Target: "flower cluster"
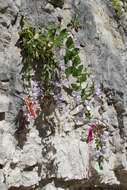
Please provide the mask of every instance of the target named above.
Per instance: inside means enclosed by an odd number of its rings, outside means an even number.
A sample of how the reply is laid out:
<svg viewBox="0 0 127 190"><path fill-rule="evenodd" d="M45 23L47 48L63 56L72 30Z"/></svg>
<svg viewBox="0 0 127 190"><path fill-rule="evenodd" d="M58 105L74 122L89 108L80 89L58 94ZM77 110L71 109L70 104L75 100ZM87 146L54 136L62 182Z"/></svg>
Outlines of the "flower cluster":
<svg viewBox="0 0 127 190"><path fill-rule="evenodd" d="M43 95L43 92L42 91L35 80L31 80L30 89L28 89L29 92L28 93L29 95L24 98L24 102L27 110L28 112L29 117L33 118L35 120L39 114L39 113L41 110L39 102L40 97L44 96Z"/></svg>
<svg viewBox="0 0 127 190"><path fill-rule="evenodd" d="M31 86L29 95L30 94L32 96L34 100L36 100L43 95L43 93L42 88L41 90L38 84L35 80L31 80L31 85L29 86Z"/></svg>
<svg viewBox="0 0 127 190"><path fill-rule="evenodd" d="M27 108L28 114L30 118L36 119L38 115L38 113L37 113L40 109L39 105L36 101L32 101L32 99L31 98L27 96L27 98L26 96L24 100L25 104L26 108Z"/></svg>
<svg viewBox="0 0 127 190"><path fill-rule="evenodd" d="M19 126L20 129L26 127L31 121L35 121L40 116L46 123L48 117L53 111L55 106L57 105L62 115L69 113L68 109L74 109L75 111L75 106L77 110L75 114L72 114L72 119L76 126L83 126L87 119L87 123L91 116L91 101L95 88L94 81L91 76L91 71L90 73L89 68L85 67L81 60L80 55L80 45L74 37L73 33L75 30L76 34L80 28L79 24L76 20L70 24L69 28L74 28L74 31L66 29L62 29L58 24L58 26L52 25L42 29L37 29L33 27L29 24L23 19L21 29L19 42L21 46L21 53L24 55L22 60L23 66L21 72L27 92L27 96L23 97L23 105L20 111L18 111L23 113L17 115L23 115L18 120ZM64 92L67 93L72 102L71 108L69 106L67 107L68 102L64 96ZM88 142L92 141L93 135L92 129L89 133ZM81 109L77 109L81 107Z"/></svg>
<svg viewBox="0 0 127 190"><path fill-rule="evenodd" d="M92 145L92 146L95 150L95 161L96 159L99 165L100 169L103 169L103 161L108 159L107 158L106 156L108 151L107 145L108 139L108 135L107 126L103 123L101 123L97 122L99 123L94 123L89 126L91 127L89 127L86 135L85 142L86 142L91 145Z"/></svg>
<svg viewBox="0 0 127 190"><path fill-rule="evenodd" d="M37 83L33 80L31 80L31 88L28 89L28 95L23 98L23 102L22 106L19 110L16 120L16 123L20 124L19 125L19 130L21 130L27 127L27 126L31 121L36 119L38 116L41 110L39 102L39 98L43 96L42 90L39 87Z"/></svg>
<svg viewBox="0 0 127 190"><path fill-rule="evenodd" d="M86 141L88 143L89 143L93 140L94 136L94 131L96 128L97 127L96 124L92 124L88 130L88 135Z"/></svg>

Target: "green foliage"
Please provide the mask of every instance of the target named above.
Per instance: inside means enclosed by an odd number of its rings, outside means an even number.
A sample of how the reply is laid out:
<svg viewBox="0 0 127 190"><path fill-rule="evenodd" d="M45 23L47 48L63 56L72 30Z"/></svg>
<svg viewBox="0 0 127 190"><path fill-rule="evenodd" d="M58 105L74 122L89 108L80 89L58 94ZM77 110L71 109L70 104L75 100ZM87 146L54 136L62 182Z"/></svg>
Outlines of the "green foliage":
<svg viewBox="0 0 127 190"><path fill-rule="evenodd" d="M105 147L105 143L103 142L103 138L102 138L104 131L108 130L107 129L107 126L99 125L97 125L93 132L94 132L94 140L96 148L96 150L100 152L100 155L97 160L99 165L100 170L103 170L103 164L104 160L108 161L108 160L105 156L103 152L103 150Z"/></svg>
<svg viewBox="0 0 127 190"><path fill-rule="evenodd" d="M103 170L103 167L104 161L108 161L108 159L107 155L105 155L106 152L108 147L107 146L108 136L105 136L104 133L108 130L107 125L106 125L102 123L103 124L95 123L97 124L93 124L95 128L89 128L87 133L86 134L86 129L83 129L82 134L82 141L87 142L85 143L89 143L93 142L94 144L94 148L96 152L95 156L96 160L98 163L99 169L102 170ZM91 129L92 131L92 137L91 134ZM92 127L92 125L90 126Z"/></svg>
<svg viewBox="0 0 127 190"><path fill-rule="evenodd" d="M45 92L46 94L53 90L53 84L57 77L59 72L58 64L55 53L55 48L61 47L63 43L65 37L67 37L67 33L66 29L60 31L60 28L55 26L50 26L42 31L38 31L34 28L33 27L28 25L29 24L24 24L21 32L20 33L20 41L22 49L23 57L23 67L21 72L23 76L23 79L25 79L30 82L34 74L34 77L38 82Z"/></svg>
<svg viewBox="0 0 127 190"><path fill-rule="evenodd" d="M120 0L112 0L112 4L114 9L115 9L117 16L120 17L122 13L122 8L120 2Z"/></svg>
<svg viewBox="0 0 127 190"><path fill-rule="evenodd" d="M76 79L76 83L70 85L71 91L81 91L82 100L88 99L93 92L94 88L94 84L88 84L87 83L90 74L86 68L81 64L81 60L79 54L79 49L75 47L75 44L72 37L71 33L65 29L61 30L59 26L51 25L46 28L43 28L43 30L38 30L27 23L23 18L21 22L22 30L20 33L20 42L22 50L23 58L23 67L21 72L24 79L28 81L34 78L38 83L40 87L44 92L45 94L49 94L54 91L55 83L60 77L59 74L60 74L59 65L57 54L61 48L65 48L65 54L64 58L65 66L65 73L67 77L72 76ZM85 87L83 87L83 83L87 84ZM71 61L71 66L70 64Z"/></svg>
<svg viewBox="0 0 127 190"><path fill-rule="evenodd" d="M89 85L87 84L87 86L83 87L83 83L87 82L88 78L89 78L90 74L86 68L85 69L82 63L81 65L81 60L79 54L79 49L75 47L72 37L71 36L67 39L66 44L66 53L64 59L66 64L70 61L71 61L72 65L66 68L65 72L67 76L72 75L75 79L76 77L76 82L75 84L71 84L72 91L81 91L81 96L83 101L92 95L94 90L94 83L93 83Z"/></svg>

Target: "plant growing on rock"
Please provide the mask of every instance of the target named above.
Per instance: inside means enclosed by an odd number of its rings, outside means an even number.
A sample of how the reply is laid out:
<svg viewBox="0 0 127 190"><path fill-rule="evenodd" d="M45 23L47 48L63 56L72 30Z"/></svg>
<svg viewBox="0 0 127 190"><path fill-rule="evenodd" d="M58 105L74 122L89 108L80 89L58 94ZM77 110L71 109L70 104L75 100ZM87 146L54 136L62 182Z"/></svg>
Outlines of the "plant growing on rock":
<svg viewBox="0 0 127 190"><path fill-rule="evenodd" d="M98 163L100 169L102 170L103 168L103 164L104 160L108 160L106 156L105 157L105 152L107 148L106 145L107 140L108 142L108 137L107 126L104 124L97 122L99 123L95 123L91 124L89 128L88 127L88 131L86 135L84 133L86 133L86 131L84 132L83 133L83 137L86 137L82 139L84 140L84 141L89 144L93 143L95 148L96 154L95 156Z"/></svg>
<svg viewBox="0 0 127 190"><path fill-rule="evenodd" d="M112 0L112 4L115 11L116 11L116 16L117 14L118 18L120 17L122 13L122 9L121 5L120 0Z"/></svg>
<svg viewBox="0 0 127 190"><path fill-rule="evenodd" d="M20 33L20 42L22 50L23 58L23 67L21 72L24 79L29 82L29 86L31 80L35 80L42 91L44 95L50 95L54 93L55 86L55 82L60 80L60 68L58 59L57 54L59 54L60 49L64 47L65 49L64 61L65 71L66 76L69 77L70 75L76 79L76 82L70 85L71 91L81 91L81 95L82 99L86 99L90 97L93 92L94 88L94 84L88 83L87 81L90 75L88 71L81 62L79 54L79 49L75 47L75 43L74 42L71 34L65 29L61 30L59 26L52 25L47 28L43 28L43 30L38 30L31 26L32 25L25 24L25 20L22 29Z"/></svg>
<svg viewBox="0 0 127 190"><path fill-rule="evenodd" d="M76 82L71 84L71 87L72 91L80 91L81 93L81 97L83 102L93 94L94 88L94 83L90 83L90 85L88 82L86 83L90 74L87 69L88 68L84 68L83 64L81 64L81 60L79 54L79 49L75 47L72 37L71 36L67 39L66 44L66 52L64 58L66 66L70 60L71 61L70 66L67 67L65 71L67 77L69 77L71 74L76 80ZM88 85L85 85L86 84Z"/></svg>
<svg viewBox="0 0 127 190"><path fill-rule="evenodd" d="M30 26L23 28L20 34L20 39L22 51L24 55L23 56L23 67L21 72L24 79L29 82L33 79L37 82L39 86L43 91L45 95L49 94L49 93L53 92L55 79L56 81L58 77L58 64L55 53L55 48L59 47L63 41L65 36L67 35L66 30L63 30L58 33L59 28L53 27L55 26L51 26L47 29L44 29L43 32L41 30L37 31L34 27Z"/></svg>
<svg viewBox="0 0 127 190"><path fill-rule="evenodd" d="M58 83L60 87L59 91L64 87L73 98L73 94L79 94L80 98L79 104L83 104L84 106L84 101L89 99L93 93L94 89L94 82L91 80L89 80L90 76L90 72L88 70L81 62L79 54L80 49L76 47L71 32L66 28L61 30L60 25L50 25L41 29L38 29L27 23L24 17L21 22L21 32L19 33L20 37L19 41L23 58L22 61L22 68L21 72L24 83L25 91L28 95L23 98L27 117L29 121L34 120L36 121L38 117L42 116L45 123L49 124L47 117L55 110L56 102L60 92L57 92L56 91ZM64 52L62 56L62 60L60 58L60 54L61 50ZM67 88L64 81L64 80L69 82ZM24 127L27 127L26 123ZM61 67L61 62L63 63ZM64 74L64 79L62 77ZM17 121L20 122L20 120Z"/></svg>

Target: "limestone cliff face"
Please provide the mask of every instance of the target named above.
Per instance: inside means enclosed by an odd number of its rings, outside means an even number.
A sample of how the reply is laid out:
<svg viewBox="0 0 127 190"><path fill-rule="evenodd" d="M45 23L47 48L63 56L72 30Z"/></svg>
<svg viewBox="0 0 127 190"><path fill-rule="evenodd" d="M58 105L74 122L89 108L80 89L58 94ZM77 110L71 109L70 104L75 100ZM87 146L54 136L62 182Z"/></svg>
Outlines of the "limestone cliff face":
<svg viewBox="0 0 127 190"><path fill-rule="evenodd" d="M127 84L127 51L126 47L127 39L127 24L126 1L121 1L122 14L118 18L110 1L106 0L59 0L58 2L54 0L0 0L0 190L67 190L102 189L127 189L127 141ZM23 94L23 86L20 74L22 58L17 42L19 38L20 23L21 15L25 15L28 20L34 25L42 27L52 22L58 23L59 18L62 18L62 27L65 27L71 20L76 15L81 25L79 32L74 32L74 37L81 48L80 55L83 63L94 70L97 87L101 87L101 99L94 99L91 107L91 111L93 116L91 122L97 121L108 124L108 142L106 142L107 150L106 154L108 161L104 161L103 170L99 170L95 156L95 151L93 146L82 141L82 129L87 129L88 122L80 127L81 124L74 120L74 116L80 112L81 106L76 107L72 98L63 90L62 93L65 104L66 109L62 114L57 107L53 115L55 130L55 134L47 137L47 127L42 124L38 131L37 126L30 127L26 140L22 148L18 146L19 142L15 136L16 127L14 121L19 108L20 98ZM22 140L24 137L19 135Z"/></svg>

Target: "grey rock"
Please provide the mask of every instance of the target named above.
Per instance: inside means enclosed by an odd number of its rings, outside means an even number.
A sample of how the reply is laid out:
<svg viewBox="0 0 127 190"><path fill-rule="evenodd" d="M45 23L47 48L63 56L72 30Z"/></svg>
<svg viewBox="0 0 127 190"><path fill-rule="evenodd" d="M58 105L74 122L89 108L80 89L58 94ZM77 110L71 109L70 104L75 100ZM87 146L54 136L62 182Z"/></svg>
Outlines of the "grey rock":
<svg viewBox="0 0 127 190"><path fill-rule="evenodd" d="M122 116L124 130L127 134L126 127L127 123L126 115L122 115L127 105L127 86L126 63L127 59L126 44L126 12L121 18L120 25L122 33L118 27L119 23L114 18L113 13L104 0L82 0L56 1L50 1L52 5L46 0L21 0L0 0L0 114L5 112L5 118L0 123L0 189L3 190L13 187L28 189L40 185L39 190L74 190L81 187L84 189L86 185L90 187L92 183L105 187L100 182L112 185L121 183L126 185L125 181L118 176L122 175L125 180L127 176L126 172L127 168L127 164L126 136L122 139L119 131L120 123L117 117ZM21 13L26 16L33 25L42 26L52 23L58 23L58 17L63 18L62 23L63 28L69 23L75 14L81 24L81 28L78 33L74 32L74 39L82 46L81 55L81 59L84 64L94 68L95 72L95 79L98 84L103 83L103 88L108 88L112 91L118 93L119 95L112 94L115 101L115 105L113 102L108 105L107 99L103 93L103 110L99 101L94 100L94 105L91 105L91 110L93 117L90 124L96 121L104 121L108 124L109 137L110 143L106 146L110 154L109 158L109 162L105 161L103 171L99 170L97 161L94 156L96 154L95 147L91 144L87 144L81 140L82 132L82 128L75 129L74 115L79 113L83 107L75 107L75 103L72 97L62 90L62 96L66 104L62 105L65 109L61 113L57 107L53 114L48 119L53 119L55 126L55 136L44 137L39 137L39 133L35 125L31 129L32 123L29 127L29 133L27 134L26 141L22 150L17 146L17 142L14 136L15 130L14 120L19 108L20 101L19 98L14 96L15 92L21 97L23 93L22 83L20 73L21 66L17 66L21 63L22 58L20 53L20 49L16 47L16 43L19 38L18 34L19 30L19 24L20 18L16 15ZM89 125L86 124L83 128L88 129ZM97 170L95 174L93 171ZM85 115L82 116L86 119Z"/></svg>
<svg viewBox="0 0 127 190"><path fill-rule="evenodd" d="M54 8L52 4L48 3L45 7L45 10L49 12L53 12L54 10Z"/></svg>
<svg viewBox="0 0 127 190"><path fill-rule="evenodd" d="M8 73L4 73L3 71L0 73L0 81L5 82L7 81L8 83L10 76L9 78ZM1 69L3 70L3 68Z"/></svg>
<svg viewBox="0 0 127 190"><path fill-rule="evenodd" d="M0 184L0 189L3 190L8 190L7 185L3 183Z"/></svg>
<svg viewBox="0 0 127 190"><path fill-rule="evenodd" d="M53 140L55 140L55 149L57 150L54 163L56 166L57 170L56 172L57 178L62 178L66 181L71 180L78 180L86 178L89 178L90 173L89 168L89 154L88 145L78 140L78 134L77 136L77 140L75 139L75 135L73 134L69 136L64 138L61 138L57 137ZM62 164L63 162L64 164L64 165ZM85 153L84 151L85 149Z"/></svg>
<svg viewBox="0 0 127 190"><path fill-rule="evenodd" d="M0 171L0 184L4 182L4 177L2 169Z"/></svg>
<svg viewBox="0 0 127 190"><path fill-rule="evenodd" d="M30 4L28 0L23 2L22 3L22 14L24 14L30 22L37 26L44 26L50 23L57 23L58 21L57 17L53 13L47 12L47 10L45 10L45 6L47 5L47 1L46 0L40 1L32 1Z"/></svg>
<svg viewBox="0 0 127 190"><path fill-rule="evenodd" d="M40 176L39 178L37 171L30 171L28 172L23 172L22 175L23 186L28 187L35 185L38 185L40 180Z"/></svg>
<svg viewBox="0 0 127 190"><path fill-rule="evenodd" d="M121 25L124 29L126 33L127 31L127 13L124 12L121 17L120 22Z"/></svg>
<svg viewBox="0 0 127 190"><path fill-rule="evenodd" d="M8 1L3 1L1 0L0 3L0 11L2 12L8 8Z"/></svg>
<svg viewBox="0 0 127 190"><path fill-rule="evenodd" d="M7 112L8 111L9 103L10 100L8 99L10 98L4 95L1 95L0 98L0 112Z"/></svg>

